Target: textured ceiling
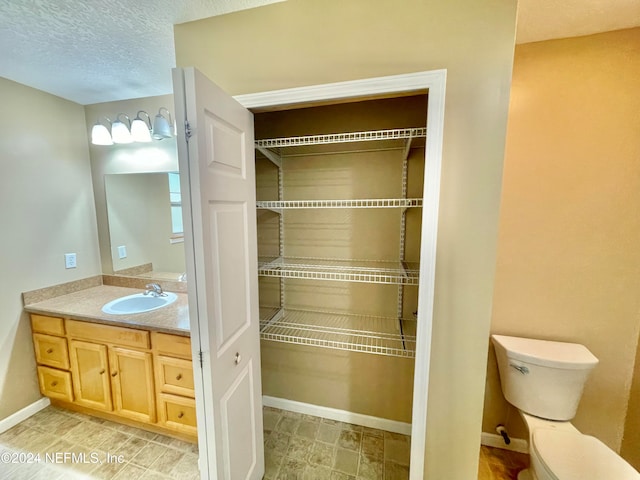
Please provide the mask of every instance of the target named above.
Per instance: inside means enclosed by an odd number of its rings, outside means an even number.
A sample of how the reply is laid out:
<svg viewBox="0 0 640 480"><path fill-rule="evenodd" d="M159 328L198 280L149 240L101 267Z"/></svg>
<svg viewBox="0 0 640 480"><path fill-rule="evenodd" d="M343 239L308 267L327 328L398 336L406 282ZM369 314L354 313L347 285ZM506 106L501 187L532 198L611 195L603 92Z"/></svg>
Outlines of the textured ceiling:
<svg viewBox="0 0 640 480"><path fill-rule="evenodd" d="M173 25L179 23L264 5L281 0L0 0L0 76L37 88L82 104L87 104L165 94L172 91L170 70L175 64ZM631 27L640 25L640 0L519 0L517 43L576 36Z"/></svg>
<svg viewBox="0 0 640 480"><path fill-rule="evenodd" d="M518 5L518 22L516 38L516 43L525 43L553 39L579 36L640 26L640 0L519 0Z"/></svg>
<svg viewBox="0 0 640 480"><path fill-rule="evenodd" d="M0 76L7 78L82 104L87 104L165 94L172 92L170 69L175 65L173 25L184 22L268 4L278 0L0 0Z"/></svg>

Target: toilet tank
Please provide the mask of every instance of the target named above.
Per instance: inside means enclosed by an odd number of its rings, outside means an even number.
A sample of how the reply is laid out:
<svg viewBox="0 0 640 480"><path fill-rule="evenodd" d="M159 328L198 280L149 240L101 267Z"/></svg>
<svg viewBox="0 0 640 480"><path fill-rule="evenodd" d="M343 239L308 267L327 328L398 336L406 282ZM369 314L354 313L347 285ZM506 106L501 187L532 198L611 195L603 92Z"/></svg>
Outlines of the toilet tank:
<svg viewBox="0 0 640 480"><path fill-rule="evenodd" d="M584 385L591 371L598 364L598 359L584 346L579 344L497 335L491 335L492 341L495 348L503 394L507 401L523 412L546 419L561 421L568 421L574 418L583 391Z"/></svg>

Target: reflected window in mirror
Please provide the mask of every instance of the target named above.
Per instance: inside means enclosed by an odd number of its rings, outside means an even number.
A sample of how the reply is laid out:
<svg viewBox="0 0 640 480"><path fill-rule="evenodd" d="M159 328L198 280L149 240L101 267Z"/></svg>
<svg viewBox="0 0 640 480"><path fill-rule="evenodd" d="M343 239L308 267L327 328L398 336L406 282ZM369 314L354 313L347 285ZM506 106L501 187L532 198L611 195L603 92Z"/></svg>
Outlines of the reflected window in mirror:
<svg viewBox="0 0 640 480"><path fill-rule="evenodd" d="M182 214L181 194L179 173L175 173L168 173L169 187L171 209L172 231L172 239L176 240L179 239L183 239L184 234Z"/></svg>

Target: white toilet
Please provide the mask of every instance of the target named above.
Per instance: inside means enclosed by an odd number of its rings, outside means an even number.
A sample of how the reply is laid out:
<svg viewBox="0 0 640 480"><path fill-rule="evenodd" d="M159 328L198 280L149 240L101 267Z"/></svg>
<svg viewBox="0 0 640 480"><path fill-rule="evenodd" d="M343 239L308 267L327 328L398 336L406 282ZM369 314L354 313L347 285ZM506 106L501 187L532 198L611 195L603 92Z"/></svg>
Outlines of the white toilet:
<svg viewBox="0 0 640 480"><path fill-rule="evenodd" d="M598 359L583 345L498 335L491 336L495 348L503 394L508 401L518 409L526 424L529 431L530 468L519 473L518 480L640 480L640 474L630 465L602 442L594 437L580 433L570 422L574 417L583 391L584 385L591 371L598 364Z"/></svg>

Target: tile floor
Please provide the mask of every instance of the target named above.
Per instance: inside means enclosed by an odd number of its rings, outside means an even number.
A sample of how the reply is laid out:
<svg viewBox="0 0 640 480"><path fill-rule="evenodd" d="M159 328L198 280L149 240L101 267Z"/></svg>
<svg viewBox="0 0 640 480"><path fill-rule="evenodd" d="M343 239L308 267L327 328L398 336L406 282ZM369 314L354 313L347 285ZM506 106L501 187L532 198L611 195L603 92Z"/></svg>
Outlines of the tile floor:
<svg viewBox="0 0 640 480"><path fill-rule="evenodd" d="M300 480L401 480L408 479L409 470L410 438L407 436L306 415L264 407L265 450L265 479Z"/></svg>
<svg viewBox="0 0 640 480"><path fill-rule="evenodd" d="M0 435L0 479L23 480L93 480L102 479L125 480L153 480L158 479L197 480L197 446L165 436L53 407L49 407ZM406 436L306 415L264 407L266 480L363 480L376 479L385 480L408 479L409 465L410 437ZM518 471L527 466L529 458L525 455L482 446L478 480L516 480ZM7 463L3 454L11 459L24 461L17 463ZM40 463L34 463L36 453L40 455Z"/></svg>
<svg viewBox="0 0 640 480"><path fill-rule="evenodd" d="M48 407L0 435L0 479L23 480L91 480L95 479L138 480L172 479L195 480L199 478L197 467L197 445L74 412ZM35 462L36 454L40 454L40 463ZM20 463L7 463L7 454L9 459Z"/></svg>
<svg viewBox="0 0 640 480"><path fill-rule="evenodd" d="M517 480L517 473L529 466L529 455L485 446L481 446L478 480Z"/></svg>

